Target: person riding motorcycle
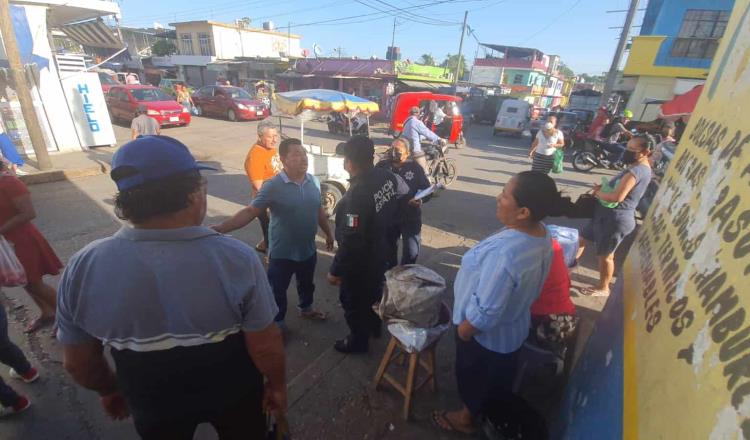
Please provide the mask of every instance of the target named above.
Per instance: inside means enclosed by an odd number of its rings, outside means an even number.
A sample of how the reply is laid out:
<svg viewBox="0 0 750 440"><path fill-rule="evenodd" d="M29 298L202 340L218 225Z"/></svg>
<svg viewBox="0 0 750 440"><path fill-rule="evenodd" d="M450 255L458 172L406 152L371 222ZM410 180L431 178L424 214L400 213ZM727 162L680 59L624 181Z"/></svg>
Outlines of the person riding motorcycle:
<svg viewBox="0 0 750 440"><path fill-rule="evenodd" d="M606 138L607 141L601 144L603 149L611 154L611 163L621 163L623 155L626 149L624 143L631 139L633 135L626 127L633 115L631 110L624 110L622 118L615 118L611 123L606 126L602 132L602 137Z"/></svg>
<svg viewBox="0 0 750 440"><path fill-rule="evenodd" d="M422 149L421 142L422 138L426 138L434 144L442 144L446 142L428 128L419 118L420 108L415 106L410 109L410 115L404 123L402 136L410 142L411 152L413 160L417 163L424 169L426 174L429 174L426 155Z"/></svg>

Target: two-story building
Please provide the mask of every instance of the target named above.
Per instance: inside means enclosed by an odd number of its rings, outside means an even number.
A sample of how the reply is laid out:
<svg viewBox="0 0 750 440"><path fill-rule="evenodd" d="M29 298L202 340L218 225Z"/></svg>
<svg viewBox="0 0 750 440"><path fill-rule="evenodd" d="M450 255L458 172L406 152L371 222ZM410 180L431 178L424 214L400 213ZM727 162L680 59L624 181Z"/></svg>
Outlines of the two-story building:
<svg viewBox="0 0 750 440"><path fill-rule="evenodd" d="M228 80L233 84L240 85L246 81L272 78L276 73L286 71L288 60L304 57L301 45L301 36L287 32L279 32L274 29L272 23L264 23L264 29L251 28L247 22L239 21L233 24L204 20L169 24L175 28L178 50L178 54L170 56L170 62L178 67L178 76L193 86L201 86L214 83L219 76Z"/></svg>
<svg viewBox="0 0 750 440"><path fill-rule="evenodd" d="M630 78L635 84L627 104L638 120L652 120L658 117L658 106L644 106L645 101L657 99L670 99L676 95L684 93L705 81L715 53L723 36L734 4L734 0L650 0L648 4L639 35L634 37L628 59L624 69L624 79Z"/></svg>
<svg viewBox="0 0 750 440"><path fill-rule="evenodd" d="M556 55L546 55L538 49L490 44L480 44L489 51L485 57L475 59L471 72L470 83L476 86L488 88L498 88L513 97L525 100L535 105L543 107L549 107L560 104L562 98L563 78L559 76L560 57Z"/></svg>

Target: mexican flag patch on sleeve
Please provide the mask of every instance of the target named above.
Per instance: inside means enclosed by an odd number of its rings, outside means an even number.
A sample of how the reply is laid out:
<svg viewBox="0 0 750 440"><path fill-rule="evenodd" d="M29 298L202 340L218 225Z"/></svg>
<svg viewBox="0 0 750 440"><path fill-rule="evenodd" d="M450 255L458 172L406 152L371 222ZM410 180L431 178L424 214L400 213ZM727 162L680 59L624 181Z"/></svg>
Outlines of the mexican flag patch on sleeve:
<svg viewBox="0 0 750 440"><path fill-rule="evenodd" d="M359 225L359 215L355 214L347 214L346 216L347 220L346 221L346 225L347 227L356 229Z"/></svg>

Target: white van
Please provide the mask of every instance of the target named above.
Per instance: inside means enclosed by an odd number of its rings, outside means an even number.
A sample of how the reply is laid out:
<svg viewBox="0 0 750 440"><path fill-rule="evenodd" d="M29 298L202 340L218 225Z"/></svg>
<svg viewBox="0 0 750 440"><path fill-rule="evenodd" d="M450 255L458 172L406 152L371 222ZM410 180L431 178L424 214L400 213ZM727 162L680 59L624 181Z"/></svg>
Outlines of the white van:
<svg viewBox="0 0 750 440"><path fill-rule="evenodd" d="M494 126L493 135L497 135L498 132L506 132L520 135L526 129L529 118L531 105L526 101L514 99L508 99L502 102L500 109L497 114Z"/></svg>

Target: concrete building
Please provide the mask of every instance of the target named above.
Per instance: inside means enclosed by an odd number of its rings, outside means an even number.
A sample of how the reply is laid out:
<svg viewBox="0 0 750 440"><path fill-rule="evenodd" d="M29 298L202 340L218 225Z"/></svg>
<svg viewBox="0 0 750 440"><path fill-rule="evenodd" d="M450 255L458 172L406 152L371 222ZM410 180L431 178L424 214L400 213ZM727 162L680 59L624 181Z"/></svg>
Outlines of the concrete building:
<svg viewBox="0 0 750 440"><path fill-rule="evenodd" d="M642 23L640 35L633 37L632 47L623 74L625 80L630 80L634 85L627 104L638 120L652 120L658 117L658 106L643 104L651 100L671 99L675 95L684 93L705 81L715 53L726 28L729 17L735 0L650 0Z"/></svg>
<svg viewBox="0 0 750 440"><path fill-rule="evenodd" d="M556 55L546 55L538 49L489 44L481 44L489 51L485 58L476 58L471 69L470 83L477 86L489 88L499 88L501 93L525 100L540 107L549 107L560 105L563 100L562 92L565 79L560 73L560 57Z"/></svg>
<svg viewBox="0 0 750 440"><path fill-rule="evenodd" d="M301 36L285 32L276 32L271 23L266 23L264 29L251 28L248 21L237 21L234 25L204 20L169 24L175 28L178 54L171 56L169 61L178 67L178 76L193 86L200 86L214 83L217 77L223 77L238 85L244 81L270 78L277 72L285 71L288 60L303 57L301 45Z"/></svg>

